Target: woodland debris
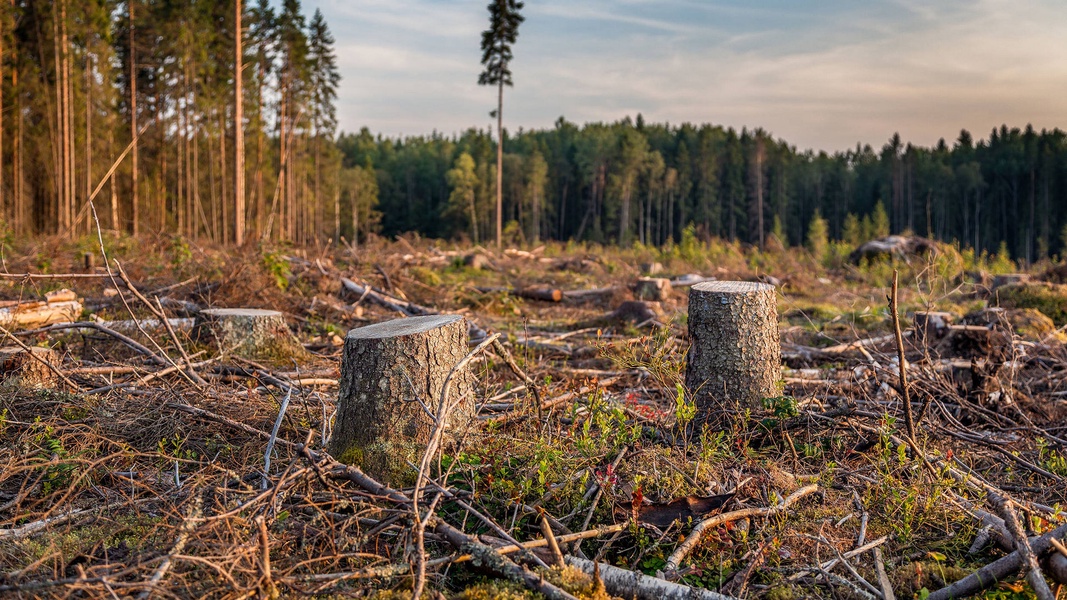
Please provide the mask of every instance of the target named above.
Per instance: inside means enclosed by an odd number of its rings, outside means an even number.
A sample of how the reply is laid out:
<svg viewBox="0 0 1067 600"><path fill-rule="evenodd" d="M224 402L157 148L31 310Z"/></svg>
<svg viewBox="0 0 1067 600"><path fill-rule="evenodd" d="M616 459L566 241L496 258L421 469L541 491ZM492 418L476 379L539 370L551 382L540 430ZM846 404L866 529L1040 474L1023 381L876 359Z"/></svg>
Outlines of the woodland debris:
<svg viewBox="0 0 1067 600"><path fill-rule="evenodd" d="M670 298L672 290L670 280L662 278L640 277L634 284L634 297L639 300L654 301L664 301Z"/></svg>
<svg viewBox="0 0 1067 600"><path fill-rule="evenodd" d="M917 343L922 344L934 343L944 337L948 327L955 321L955 316L951 313L939 311L916 311L912 316L913 328Z"/></svg>
<svg viewBox="0 0 1067 600"><path fill-rule="evenodd" d="M1041 282L1021 282L1002 286L996 289L989 303L1011 309L1023 309L1027 308L1036 309L1051 319L1059 328L1067 324L1067 285L1056 284Z"/></svg>
<svg viewBox="0 0 1067 600"><path fill-rule="evenodd" d="M781 378L781 348L779 339L775 287L765 284L746 282L704 282L692 287L689 294L689 308L688 327L691 343L687 358L685 381L696 402L698 422L708 422L719 410L740 411L746 408L760 408L761 399L778 396L777 383Z"/></svg>
<svg viewBox="0 0 1067 600"><path fill-rule="evenodd" d="M523 288L487 287L476 287L477 291L484 293L504 293L516 297L548 302L560 302L563 298L563 292L556 288L545 286L531 286Z"/></svg>
<svg viewBox="0 0 1067 600"><path fill-rule="evenodd" d="M1014 575L1024 566L1024 558L1017 549L1016 551L984 566L966 577L932 593L928 596L928 600L948 600L970 596L990 587L996 583ZM1053 548L1051 538L1061 539L1067 536L1067 523L1049 532L1038 537L1029 538L1030 548L1034 556L1040 557Z"/></svg>
<svg viewBox="0 0 1067 600"><path fill-rule="evenodd" d="M443 313L438 310L394 297L373 288L342 277L341 280L342 284L341 295L353 298L356 304L365 299L385 308L398 312L406 316L415 316L438 315ZM466 319L471 343L479 342L488 336L487 332L476 324L472 319Z"/></svg>
<svg viewBox="0 0 1067 600"><path fill-rule="evenodd" d="M854 264L859 264L864 258L868 261L892 257L907 261L909 256L924 256L936 251L936 242L929 239L917 236L906 236L893 235L868 241L855 249L849 256L849 261Z"/></svg>
<svg viewBox="0 0 1067 600"><path fill-rule="evenodd" d="M737 600L733 597L724 595L710 590L691 587L602 563L597 563L572 556L565 556L566 563L602 581L605 589L611 597L642 600Z"/></svg>
<svg viewBox="0 0 1067 600"><path fill-rule="evenodd" d="M46 300L25 302L12 301L0 302L0 326L13 330L26 329L45 326L50 324L74 321L82 314L83 306L74 292L64 289L46 294Z"/></svg>
<svg viewBox="0 0 1067 600"><path fill-rule="evenodd" d="M1009 356L1012 346L1012 337L1010 333L1002 330L991 329L987 327L968 325L952 325L947 328L944 336L936 347L936 353L941 356L948 356L967 359L979 359L983 358L994 361L1003 361Z"/></svg>

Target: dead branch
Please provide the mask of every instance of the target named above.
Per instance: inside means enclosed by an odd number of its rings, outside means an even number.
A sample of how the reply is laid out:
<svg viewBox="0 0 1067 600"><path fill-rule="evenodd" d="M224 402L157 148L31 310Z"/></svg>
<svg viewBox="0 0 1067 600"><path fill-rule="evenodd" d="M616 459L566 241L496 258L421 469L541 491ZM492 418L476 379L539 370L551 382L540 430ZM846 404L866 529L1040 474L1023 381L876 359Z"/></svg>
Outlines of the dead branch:
<svg viewBox="0 0 1067 600"><path fill-rule="evenodd" d="M928 600L949 600L973 595L992 586L997 582L1005 580L1023 568L1025 563L1022 554L1017 550L1012 553L979 569L970 575L952 584L934 592L928 596ZM1051 539L1067 535L1067 523L1054 530L1036 538L1029 538L1029 545L1033 555L1039 557L1052 548Z"/></svg>
<svg viewBox="0 0 1067 600"><path fill-rule="evenodd" d="M597 563L572 556L566 556L566 563L592 576L598 570L606 590L612 597L633 598L640 600L736 600L736 598L705 589L695 588L667 581L640 573L619 568L603 563Z"/></svg>
<svg viewBox="0 0 1067 600"><path fill-rule="evenodd" d="M680 568L681 562L696 546L707 529L723 523L730 522L745 518L773 516L787 509L798 500L819 490L818 485L812 484L797 490L778 504L772 507L756 508L747 508L720 514L704 520L697 524L686 538L668 558L663 568L665 572L676 572Z"/></svg>

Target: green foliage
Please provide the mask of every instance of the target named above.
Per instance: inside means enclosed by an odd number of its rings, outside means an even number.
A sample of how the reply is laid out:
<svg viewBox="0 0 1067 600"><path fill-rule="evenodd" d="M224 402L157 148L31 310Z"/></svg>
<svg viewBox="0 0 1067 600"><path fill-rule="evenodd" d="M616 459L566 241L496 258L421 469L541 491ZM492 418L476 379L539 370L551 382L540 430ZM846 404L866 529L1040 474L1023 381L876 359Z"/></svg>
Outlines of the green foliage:
<svg viewBox="0 0 1067 600"><path fill-rule="evenodd" d="M268 275L270 275L279 289L284 290L288 289L291 273L289 263L284 254L279 250L265 250L261 252L261 264Z"/></svg>
<svg viewBox="0 0 1067 600"><path fill-rule="evenodd" d="M822 218L817 208L809 224L806 237L806 247L812 255L817 261L822 261L826 255L829 242L828 235L828 225L826 220Z"/></svg>
<svg viewBox="0 0 1067 600"><path fill-rule="evenodd" d="M868 239L882 238L890 235L890 223L883 202L877 202L871 215L870 228L868 235Z"/></svg>

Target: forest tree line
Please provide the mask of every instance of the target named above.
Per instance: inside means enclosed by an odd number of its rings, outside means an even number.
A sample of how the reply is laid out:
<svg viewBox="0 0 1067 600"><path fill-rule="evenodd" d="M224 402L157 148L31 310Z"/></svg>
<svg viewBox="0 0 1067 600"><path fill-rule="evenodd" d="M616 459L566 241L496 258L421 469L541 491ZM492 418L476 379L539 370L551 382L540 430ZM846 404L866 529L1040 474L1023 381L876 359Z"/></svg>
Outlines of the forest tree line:
<svg viewBox="0 0 1067 600"><path fill-rule="evenodd" d="M276 9L268 0L10 0L0 6L0 229L17 234L83 235L95 227L89 199L102 228L132 233L161 232L221 243L256 240L302 243L324 240L359 242L371 233L418 232L427 236L483 242L495 236L496 138L487 130L389 139L366 130L338 135L335 103L339 81L332 36L321 12L307 19L298 0L282 0ZM909 231L991 252L1004 244L1015 257L1029 261L1064 252L1067 229L1067 143L1064 132L1000 127L981 140L963 130L957 139L926 148L904 143L896 134L880 148L861 146L833 153L802 151L760 129L737 130L720 126L648 124L639 116L613 123L575 124L560 118L551 129L505 133L502 175L503 217L512 238L654 245L680 239L683 229L762 246L773 236L789 245L801 244L816 214L827 221L830 237L855 242L872 233Z"/></svg>
<svg viewBox="0 0 1067 600"><path fill-rule="evenodd" d="M941 140L931 149L905 143L895 134L878 150L868 145L834 153L802 151L760 129L738 131L720 126L648 124L639 116L617 122L577 125L560 118L550 130L520 131L504 140L504 215L512 234L530 242L547 239L657 245L679 240L683 229L691 225L699 235L762 245L773 235L784 244L801 245L816 214L826 220L831 238L856 243L873 234L909 232L993 253L1004 243L1015 258L1031 261L1063 251L1067 243L1067 136L1060 129L1038 131L1001 126L979 141L965 130L951 143ZM477 242L491 238L495 170L494 141L487 131L471 130L457 136L432 135L392 139L363 131L338 137L346 165L374 165L382 232L388 235L414 230L432 237L465 236Z"/></svg>
<svg viewBox="0 0 1067 600"><path fill-rule="evenodd" d="M353 175L342 171L337 146L335 101L339 80L331 33L319 10L308 20L298 0L283 0L276 9L268 0L12 0L0 3L0 222L13 234L54 233L79 236L95 225L89 199L102 228L130 232L164 232L225 243L254 239L312 241L323 232L337 229L340 183Z"/></svg>

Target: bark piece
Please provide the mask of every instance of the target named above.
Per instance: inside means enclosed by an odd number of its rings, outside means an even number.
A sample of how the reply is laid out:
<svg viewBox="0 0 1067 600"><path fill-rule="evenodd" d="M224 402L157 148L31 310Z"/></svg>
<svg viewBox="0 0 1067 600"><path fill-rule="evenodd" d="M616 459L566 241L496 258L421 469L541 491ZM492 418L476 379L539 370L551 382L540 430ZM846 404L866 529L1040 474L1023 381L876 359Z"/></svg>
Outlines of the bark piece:
<svg viewBox="0 0 1067 600"><path fill-rule="evenodd" d="M633 598L640 600L737 600L731 596L726 596L713 591L670 582L640 573L619 568L603 563L597 563L568 555L565 559L567 564L595 577L597 572L606 590L612 597Z"/></svg>
<svg viewBox="0 0 1067 600"><path fill-rule="evenodd" d="M664 301L670 298L672 289L670 280L663 278L642 277L637 280L634 285L634 297L639 300L660 301Z"/></svg>
<svg viewBox="0 0 1067 600"><path fill-rule="evenodd" d="M55 366L59 365L59 358L56 352L50 348L32 347L25 349L17 347L5 347L0 349L0 380L7 384L22 388L54 388L58 382L58 376L47 364Z"/></svg>
<svg viewBox="0 0 1067 600"><path fill-rule="evenodd" d="M747 282L705 282L692 286L689 296L688 326L691 345L687 358L686 385L694 397L697 407L697 422L708 422L713 413L723 409L740 412L748 408L759 408L762 399L779 395L778 382L781 378L781 349L779 339L775 287L766 284Z"/></svg>
<svg viewBox="0 0 1067 600"><path fill-rule="evenodd" d="M214 346L220 351L247 358L277 361L304 356L306 352L288 327L283 314L279 311L245 308L215 308L202 310L197 316L193 328L193 337L196 341Z"/></svg>
<svg viewBox="0 0 1067 600"><path fill-rule="evenodd" d="M434 429L434 421L426 411L437 408L442 388L451 368L466 356L468 343L467 324L459 315L434 315L393 320L351 330L346 337L342 361L337 417L329 444L329 452L343 462L357 466L373 476L397 485L413 483L415 472L409 465L418 463ZM449 427L446 433L446 441L467 428L474 418L473 374L467 369L453 375L450 402L455 406L447 415Z"/></svg>

